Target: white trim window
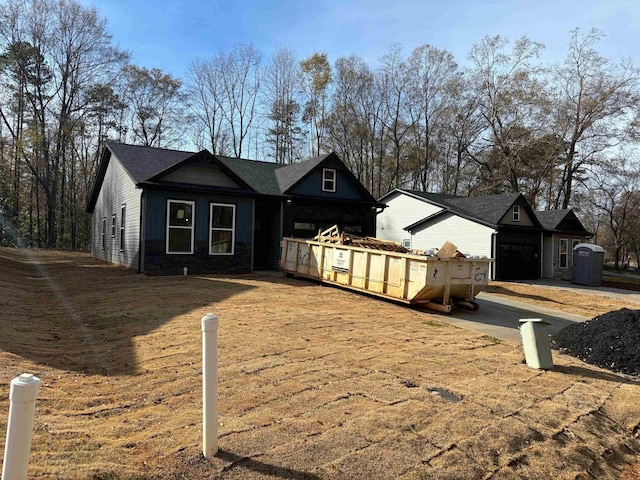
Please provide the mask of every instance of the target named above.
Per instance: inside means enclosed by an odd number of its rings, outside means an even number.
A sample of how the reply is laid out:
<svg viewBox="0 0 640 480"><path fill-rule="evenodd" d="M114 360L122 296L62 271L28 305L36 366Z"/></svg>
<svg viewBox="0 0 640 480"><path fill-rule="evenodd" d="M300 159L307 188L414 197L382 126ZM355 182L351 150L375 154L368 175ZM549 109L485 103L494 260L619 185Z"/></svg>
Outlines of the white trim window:
<svg viewBox="0 0 640 480"><path fill-rule="evenodd" d="M167 206L166 237L166 254L193 254L194 248L195 201L175 200L167 199Z"/></svg>
<svg viewBox="0 0 640 480"><path fill-rule="evenodd" d="M234 255L235 247L235 218L236 206L231 204L210 203L210 221L209 244L209 255Z"/></svg>
<svg viewBox="0 0 640 480"><path fill-rule="evenodd" d="M515 222L519 222L520 220L520 206L518 205L513 205L512 212L512 220Z"/></svg>
<svg viewBox="0 0 640 480"><path fill-rule="evenodd" d="M116 230L116 213L112 214L111 223L111 238L115 238Z"/></svg>
<svg viewBox="0 0 640 480"><path fill-rule="evenodd" d="M568 267L569 254L568 253L568 238L559 238L559 269L567 269Z"/></svg>
<svg viewBox="0 0 640 480"><path fill-rule="evenodd" d="M324 168L322 175L322 191L327 192L336 192L337 180L337 170L333 169Z"/></svg>
<svg viewBox="0 0 640 480"><path fill-rule="evenodd" d="M106 217L103 217L102 222L102 250L105 250L106 248Z"/></svg>
<svg viewBox="0 0 640 480"><path fill-rule="evenodd" d="M403 247L409 249L411 248L411 240L409 239L403 239L402 242Z"/></svg>
<svg viewBox="0 0 640 480"><path fill-rule="evenodd" d="M120 248L119 248L121 252L124 251L125 243L125 231L126 209L126 204L122 204L121 207L121 220L119 232L119 242Z"/></svg>

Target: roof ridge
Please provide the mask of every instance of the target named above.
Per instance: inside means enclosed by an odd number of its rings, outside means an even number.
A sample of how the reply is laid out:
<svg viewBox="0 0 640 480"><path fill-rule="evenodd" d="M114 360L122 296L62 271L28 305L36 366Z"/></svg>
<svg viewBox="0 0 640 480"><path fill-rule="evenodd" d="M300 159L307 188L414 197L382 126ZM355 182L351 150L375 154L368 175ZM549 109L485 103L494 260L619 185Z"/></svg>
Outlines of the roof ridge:
<svg viewBox="0 0 640 480"><path fill-rule="evenodd" d="M108 140L106 143L114 145L124 145L122 146L141 148L157 150L162 150L170 152L186 153L190 153L194 154L198 153L203 150L198 151L184 150L174 149L163 147L155 147L140 145L133 144L122 142L112 140Z"/></svg>

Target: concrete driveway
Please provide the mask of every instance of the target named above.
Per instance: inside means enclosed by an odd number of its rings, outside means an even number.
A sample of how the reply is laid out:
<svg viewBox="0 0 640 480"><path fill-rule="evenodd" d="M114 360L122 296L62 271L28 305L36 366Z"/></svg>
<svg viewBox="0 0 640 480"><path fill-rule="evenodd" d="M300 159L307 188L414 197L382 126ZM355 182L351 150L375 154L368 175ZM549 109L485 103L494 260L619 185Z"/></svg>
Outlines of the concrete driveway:
<svg viewBox="0 0 640 480"><path fill-rule="evenodd" d="M472 330L490 336L505 340L516 342L521 342L520 333L518 329L520 319L529 318L541 318L550 322L549 333L553 334L570 324L587 320L588 318L535 305L499 297L483 292L477 296L476 301L481 307L477 312L468 312L454 309L450 315L438 315L441 320L452 325Z"/></svg>
<svg viewBox="0 0 640 480"><path fill-rule="evenodd" d="M521 342L520 334L518 328L520 319L529 318L541 318L550 322L549 333L554 334L566 326L576 322L583 322L589 318L527 303L495 296L482 291L476 299L481 308L476 312L467 312L455 309L450 315L439 315L440 319L447 323L501 339L516 342ZM622 299L636 303L640 306L640 293L622 289L576 285L565 281L544 279L535 281L516 282L520 284L540 286L547 288L571 291L582 294Z"/></svg>

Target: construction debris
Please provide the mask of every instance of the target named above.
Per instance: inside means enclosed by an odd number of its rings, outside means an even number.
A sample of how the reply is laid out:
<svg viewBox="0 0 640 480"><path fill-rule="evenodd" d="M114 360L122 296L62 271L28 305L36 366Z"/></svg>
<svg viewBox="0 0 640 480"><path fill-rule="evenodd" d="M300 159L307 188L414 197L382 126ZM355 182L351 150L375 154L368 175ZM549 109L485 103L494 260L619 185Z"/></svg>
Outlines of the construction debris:
<svg viewBox="0 0 640 480"><path fill-rule="evenodd" d="M344 232L340 232L337 225L335 225L324 231L319 231L318 235L312 239L316 241L326 243L331 243L341 245L351 245L357 247L379 250L403 253L408 253L411 251L404 247L399 243L391 241L383 240L372 237L362 237Z"/></svg>

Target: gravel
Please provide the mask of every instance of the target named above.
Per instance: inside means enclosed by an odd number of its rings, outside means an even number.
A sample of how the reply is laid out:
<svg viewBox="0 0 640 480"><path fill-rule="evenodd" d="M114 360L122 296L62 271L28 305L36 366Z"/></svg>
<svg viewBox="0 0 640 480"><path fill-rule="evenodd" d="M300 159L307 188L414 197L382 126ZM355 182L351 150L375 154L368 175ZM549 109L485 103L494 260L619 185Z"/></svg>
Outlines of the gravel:
<svg viewBox="0 0 640 480"><path fill-rule="evenodd" d="M552 347L559 349L563 353L571 355L593 365L613 371L630 375L640 375L640 310L621 309L597 316L585 322L567 326L551 338Z"/></svg>

